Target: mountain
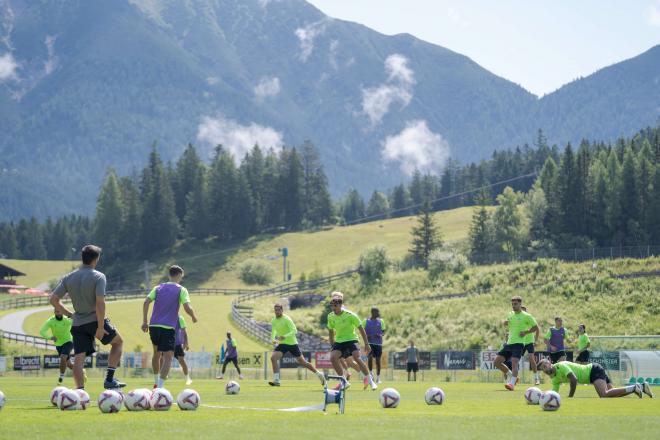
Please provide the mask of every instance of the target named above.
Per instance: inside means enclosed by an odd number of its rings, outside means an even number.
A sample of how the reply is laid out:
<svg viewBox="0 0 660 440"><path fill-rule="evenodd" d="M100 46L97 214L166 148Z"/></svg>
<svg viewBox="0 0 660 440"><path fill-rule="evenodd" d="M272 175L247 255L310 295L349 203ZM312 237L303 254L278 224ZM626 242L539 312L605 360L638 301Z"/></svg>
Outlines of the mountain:
<svg viewBox="0 0 660 440"><path fill-rule="evenodd" d="M657 119L658 76L651 67L658 66L658 49L575 82L540 100L519 86L485 70L469 58L406 34L386 36L358 24L330 18L304 0L0 0L0 219L93 212L99 183L109 165L126 175L142 167L154 142L165 160L175 160L188 142L193 142L208 159L216 143L224 143L239 159L254 141L263 146L299 145L309 138L319 148L335 197L354 186L364 193L398 184L416 167L429 171L439 171L449 156L464 163L489 156L494 149L508 147L532 139L537 128L543 128L551 141L577 140L594 132L597 139L631 132ZM629 102L623 115L618 103ZM617 80L630 86L616 86Z"/></svg>

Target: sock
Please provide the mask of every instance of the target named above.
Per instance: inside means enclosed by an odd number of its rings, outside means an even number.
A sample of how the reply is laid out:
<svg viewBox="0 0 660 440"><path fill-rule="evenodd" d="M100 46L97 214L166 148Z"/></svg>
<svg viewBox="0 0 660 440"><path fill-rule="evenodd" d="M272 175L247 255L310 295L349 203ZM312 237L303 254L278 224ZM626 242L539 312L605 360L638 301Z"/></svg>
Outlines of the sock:
<svg viewBox="0 0 660 440"><path fill-rule="evenodd" d="M60 373L59 377L62 378L64 378L65 373L64 375L64 373Z"/></svg>
<svg viewBox="0 0 660 440"><path fill-rule="evenodd" d="M158 377L157 383L157 387L159 388L163 388L165 380L164 378Z"/></svg>
<svg viewBox="0 0 660 440"><path fill-rule="evenodd" d="M625 387L626 391L629 393L634 392L636 388L636 384L632 384L634 385L629 385Z"/></svg>
<svg viewBox="0 0 660 440"><path fill-rule="evenodd" d="M157 383L159 378L159 374L154 374L154 381L155 385Z"/></svg>
<svg viewBox="0 0 660 440"><path fill-rule="evenodd" d="M114 379L114 375L116 368L114 368L108 367L106 373L106 381L110 382Z"/></svg>
<svg viewBox="0 0 660 440"><path fill-rule="evenodd" d="M509 382L511 385L515 385L516 379L516 377L512 375L511 376L509 380Z"/></svg>
<svg viewBox="0 0 660 440"><path fill-rule="evenodd" d="M274 373L274 381L278 382L279 380L280 382L280 373Z"/></svg>
<svg viewBox="0 0 660 440"><path fill-rule="evenodd" d="M186 374L186 379L190 379L190 377L191 379L190 374Z"/></svg>
<svg viewBox="0 0 660 440"><path fill-rule="evenodd" d="M76 388L79 390L84 390L84 386L80 387Z"/></svg>

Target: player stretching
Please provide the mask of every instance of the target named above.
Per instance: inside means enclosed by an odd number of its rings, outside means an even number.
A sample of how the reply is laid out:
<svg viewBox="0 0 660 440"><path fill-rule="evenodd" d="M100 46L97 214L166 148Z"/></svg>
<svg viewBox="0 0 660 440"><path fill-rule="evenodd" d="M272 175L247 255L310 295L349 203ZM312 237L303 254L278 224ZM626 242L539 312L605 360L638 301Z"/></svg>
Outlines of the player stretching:
<svg viewBox="0 0 660 440"><path fill-rule="evenodd" d="M590 346L590 341L589 337L586 333L586 328L584 324L579 324L578 329L577 354L576 363L583 364L589 363L590 354L589 350Z"/></svg>
<svg viewBox="0 0 660 440"><path fill-rule="evenodd" d="M364 351L367 355L370 351L366 333L358 316L354 313L342 308L343 300L343 294L339 292L333 292L331 296L331 303L332 311L328 314L327 325L329 332L329 339L332 346L331 357L331 361L336 372L345 377L346 373L339 359L344 358L352 357L359 367L361 372L365 375L365 390L367 383L371 386L372 390L376 390L378 387L371 376L367 367L360 357L360 350L356 328L359 332L364 342Z"/></svg>
<svg viewBox="0 0 660 440"><path fill-rule="evenodd" d="M530 365L534 374L534 379L535 385L540 385L540 379L535 354L534 356L535 348L535 342L540 339L540 333L537 327L536 332L528 334L524 339L524 346L522 354L524 356L527 352ZM526 307L522 306L520 309L527 313Z"/></svg>
<svg viewBox="0 0 660 440"><path fill-rule="evenodd" d="M563 322L561 317L555 317L555 326L549 329L544 336L544 340L547 345L552 363L558 363L556 362L566 361L565 340L568 336L568 331L563 326Z"/></svg>
<svg viewBox="0 0 660 440"><path fill-rule="evenodd" d="M228 331L226 335L227 336L226 345L227 349L225 355L221 373L216 379L223 379L225 374L226 368L229 362L233 363L236 369L239 374L239 379L244 379L239 366L238 363L237 345L236 340L232 338L231 334L232 333Z"/></svg>
<svg viewBox="0 0 660 440"><path fill-rule="evenodd" d="M275 346L275 349L271 357L271 361L273 369L274 377L273 381L267 382L272 386L280 386L280 373L279 362L282 357L288 352L295 357L299 365L304 367L316 374L322 384L325 384L325 376L304 358L299 348L297 338L297 329L291 318L287 315L283 314L283 308L282 304L278 303L274 305L275 316L271 321L272 330L271 337L272 341Z"/></svg>
<svg viewBox="0 0 660 440"><path fill-rule="evenodd" d="M495 362L495 366L503 372L507 378L506 389L513 391L518 379L519 366L519 362L522 356L525 338L528 334L535 333L538 329L536 321L532 315L526 312L522 311L522 298L518 296L511 297L512 310L507 316L506 322L508 326L509 334L507 343L497 355ZM510 357L512 366L511 370L503 363Z"/></svg>
<svg viewBox="0 0 660 440"><path fill-rule="evenodd" d="M82 267L66 275L50 295L50 303L62 314L73 318L71 333L73 338L74 354L74 366L73 370L74 380L78 389L84 389L84 372L83 368L85 358L95 352L94 338L99 339L103 345L111 344L104 384L105 389L114 389L123 387L127 384L118 381L113 377L122 353L123 341L119 333L111 324L105 313L105 297L106 279L105 275L95 269L101 255L101 248L93 245L85 245L81 251ZM68 292L75 314L62 304L61 300Z"/></svg>
<svg viewBox="0 0 660 440"><path fill-rule="evenodd" d="M185 311L192 319L193 323L198 322L194 311L190 305L190 298L188 290L179 284L185 274L181 267L174 265L169 268L169 282L156 286L150 291L143 304L143 322L141 327L144 332L149 332L154 352L152 363L155 381L154 388L162 388L170 370L176 342L175 328L179 321L179 309L182 304ZM149 324L146 323L151 302L155 303Z"/></svg>
<svg viewBox="0 0 660 440"><path fill-rule="evenodd" d="M73 370L73 365L70 359L73 348L73 339L71 335L72 319L63 315L60 311L55 310L55 314L44 323L40 330L40 334L43 338L52 340L55 344L60 363L59 365L60 375L59 373L58 383L62 383L67 367ZM48 338L48 331L52 333L52 337Z"/></svg>
<svg viewBox="0 0 660 440"><path fill-rule="evenodd" d="M553 390L558 392L562 383L570 383L570 388L569 397L573 397L578 384L593 384L600 398L606 398L622 397L634 393L640 398L642 398L643 392L653 399L653 394L648 383L639 384L639 383L619 388L613 388L612 384L610 379L601 365L597 363L593 363L582 365L566 361L562 361L553 365L550 361L544 359L539 362L539 366L547 375L551 377Z"/></svg>
<svg viewBox="0 0 660 440"><path fill-rule="evenodd" d="M191 385L192 381L187 364L185 360L185 351L189 350L189 340L186 328L187 328L185 320L183 316L179 314L179 319L175 331L175 343L174 356L178 361L186 378L186 385Z"/></svg>
<svg viewBox="0 0 660 440"><path fill-rule="evenodd" d="M371 350L368 357L368 368L373 377L373 361L375 358L376 368L376 383L380 384L381 362L382 353L383 335L386 329L385 321L380 316L379 309L375 307L371 309L371 316L369 319L365 319L363 323L368 339Z"/></svg>

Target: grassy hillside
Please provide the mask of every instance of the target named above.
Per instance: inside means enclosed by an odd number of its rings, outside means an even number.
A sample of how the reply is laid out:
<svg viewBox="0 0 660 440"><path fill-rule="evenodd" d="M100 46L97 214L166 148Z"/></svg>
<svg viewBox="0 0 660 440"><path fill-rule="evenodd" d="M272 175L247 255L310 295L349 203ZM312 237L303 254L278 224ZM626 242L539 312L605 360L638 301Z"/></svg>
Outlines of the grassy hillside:
<svg viewBox="0 0 660 440"><path fill-rule="evenodd" d="M75 261L55 261L25 260L0 259L0 263L9 266L27 275L15 278L18 284L24 285L29 287L34 288L44 283L49 283L50 281L59 279L62 275L67 273L74 269L79 264Z"/></svg>
<svg viewBox="0 0 660 440"><path fill-rule="evenodd" d="M194 351L218 351L221 343L225 340L225 331L230 330L237 340L240 350L247 351L264 351L265 347L243 336L229 319L232 296L192 296L192 304L195 309L199 319L198 323L193 324L190 318L184 315L189 326L190 349ZM142 300L129 300L131 301L109 302L107 306L107 314L123 336L125 342L124 347L125 351L134 351L138 345L145 351L151 351L151 345L148 334L143 333L140 328L142 321ZM50 316L52 312L41 312L29 316L25 321L24 328L28 334L37 334L42 323Z"/></svg>
<svg viewBox="0 0 660 440"><path fill-rule="evenodd" d="M419 347L426 349L464 349L500 346L502 332L499 323L510 310L510 296L521 295L528 310L537 318L543 334L552 324L554 316L563 316L565 326L574 332L580 323L584 323L590 335L633 335L656 334L660 326L660 304L657 300L657 293L660 289L660 277L617 279L616 275L645 271L660 271L660 257L644 260L599 261L594 270L591 263L575 264L561 263L555 260L468 268L463 274L445 274L436 281L430 281L427 273L419 270L389 274L381 284L372 288L362 288L358 276L339 282L333 288L344 292L347 308L356 312L363 318L367 317L372 306L378 306L389 327L385 343L388 349L403 349L410 338L414 339ZM324 305L311 308L288 311L300 329L327 338L327 332L318 322L324 311ZM255 303L255 319L264 321L271 318L272 299L264 299ZM450 299L431 299L437 295L468 292L467 297Z"/></svg>
<svg viewBox="0 0 660 440"><path fill-rule="evenodd" d="M249 258L257 258L271 266L276 274L274 284L282 282L282 259L278 249L284 247L289 249L289 262L293 280L298 279L302 273L321 272L326 275L336 273L356 266L360 255L365 249L378 245L386 246L392 258L402 258L409 248L411 227L416 223L416 218L412 216L385 220L344 227L336 227L314 232L300 232L258 236L241 243L220 247L198 242L181 243L173 252L154 260L159 268L154 271L154 283L160 274L164 274L167 266L174 263L182 265L186 271L186 282L189 286L238 288L247 286L238 278L237 269L240 263ZM446 243L454 243L467 239L473 207L467 207L435 213L435 217ZM131 281L138 284L141 280L140 275L136 270L139 262L124 270Z"/></svg>

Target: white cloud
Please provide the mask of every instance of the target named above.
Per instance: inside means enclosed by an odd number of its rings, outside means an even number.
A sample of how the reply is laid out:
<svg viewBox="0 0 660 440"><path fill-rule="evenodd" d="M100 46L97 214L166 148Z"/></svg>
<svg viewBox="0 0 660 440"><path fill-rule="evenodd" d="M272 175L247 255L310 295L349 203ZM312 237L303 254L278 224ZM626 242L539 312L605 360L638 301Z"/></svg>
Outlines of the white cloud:
<svg viewBox="0 0 660 440"><path fill-rule="evenodd" d="M392 54L386 59L384 64L386 72L388 76L387 82L376 87L368 88L362 90L362 110L369 118L372 126L380 123L385 114L388 112L391 105L397 102L404 107L408 105L413 97L412 90L412 86L414 83L414 71L408 67L408 59L399 54Z"/></svg>
<svg viewBox="0 0 660 440"><path fill-rule="evenodd" d="M438 134L433 133L428 127L426 120L414 120L408 122L403 130L398 135L390 136L381 142L382 148L381 154L385 162L397 162L401 171L408 175L412 175L415 169L425 172L436 172L443 166L449 157L450 151L449 144Z"/></svg>
<svg viewBox="0 0 660 440"><path fill-rule="evenodd" d="M654 2L656 3L649 6L648 13L648 23L651 25L656 26L660 26L660 1L659 1Z"/></svg>
<svg viewBox="0 0 660 440"><path fill-rule="evenodd" d="M329 47L329 62L331 66L334 70L338 70L337 56L339 41L337 40L332 40Z"/></svg>
<svg viewBox="0 0 660 440"><path fill-rule="evenodd" d="M54 52L54 45L57 38L56 36L46 36L44 43L45 43L47 49L48 57L44 64L45 74L48 75L54 71L57 66L57 62L58 60Z"/></svg>
<svg viewBox="0 0 660 440"><path fill-rule="evenodd" d="M219 82L219 78L218 77L210 76L206 78L206 81L208 85L213 85Z"/></svg>
<svg viewBox="0 0 660 440"><path fill-rule="evenodd" d="M236 121L221 116L215 117L204 116L198 126L197 139L202 142L215 146L221 144L232 153L236 161L240 161L245 154L256 144L265 149L272 148L276 150L280 149L283 144L283 138L282 133L275 130L273 128L260 125L253 122L248 125L242 125Z"/></svg>
<svg viewBox="0 0 660 440"><path fill-rule="evenodd" d="M327 19L323 19L316 22L308 24L295 30L295 35L299 40L300 52L299 57L301 61L306 62L313 51L315 46L314 41L316 37L324 33Z"/></svg>
<svg viewBox="0 0 660 440"><path fill-rule="evenodd" d="M447 14L450 19L458 24L462 27L468 27L471 23L463 17L462 14L460 14L458 10L453 7L449 7L447 10Z"/></svg>
<svg viewBox="0 0 660 440"><path fill-rule="evenodd" d="M257 100L261 101L267 97L276 96L281 91L281 87L280 82L278 77L262 77L258 84L254 88L254 93Z"/></svg>
<svg viewBox="0 0 660 440"><path fill-rule="evenodd" d="M17 78L16 71L18 68L18 64L14 59L12 54L8 52L8 53L0 56L0 82L11 80Z"/></svg>

